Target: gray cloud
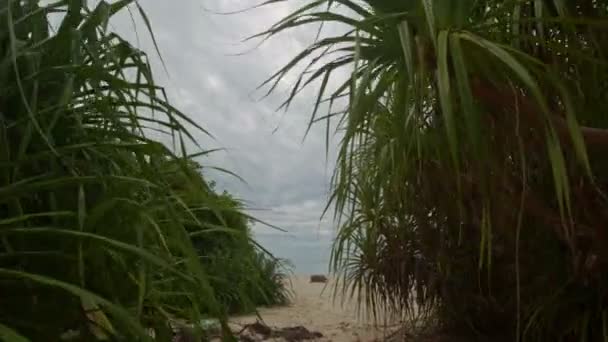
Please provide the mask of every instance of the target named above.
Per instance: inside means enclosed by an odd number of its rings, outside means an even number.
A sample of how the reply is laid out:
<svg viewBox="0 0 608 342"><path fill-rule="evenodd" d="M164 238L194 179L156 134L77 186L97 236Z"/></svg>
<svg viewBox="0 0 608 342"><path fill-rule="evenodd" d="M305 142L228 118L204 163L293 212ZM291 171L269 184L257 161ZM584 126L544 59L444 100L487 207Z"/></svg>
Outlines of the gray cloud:
<svg viewBox="0 0 608 342"><path fill-rule="evenodd" d="M126 13L112 22L113 26L150 55L158 82L165 86L173 103L212 133L218 140L213 140L201 133L197 133L196 138L205 148L224 147L228 152L216 154L202 161L203 165L216 165L236 172L246 180L246 185L232 177L211 171L208 175L218 182L218 186L245 200L254 216L288 230L294 236L313 236L327 242L333 230L331 219L319 220L327 200L328 185L336 152L331 148L328 164L325 155L325 127L313 127L304 144L302 141L313 105L315 89L308 90L294 103L288 113L275 112L275 108L284 100L295 75L281 83L276 95L260 100L261 92L252 93L259 84L312 41L316 33L314 28L300 29L265 42L261 47L253 49L259 41L242 42L243 38L262 31L294 9L301 2L291 1L232 15L217 15L209 11L226 12L254 6L259 1L223 0L219 1L181 0L141 2L150 19L169 76L167 77L159 60L155 56L154 47L137 13L133 13L136 22L135 27ZM277 234L256 224L254 230L267 241L268 234Z"/></svg>

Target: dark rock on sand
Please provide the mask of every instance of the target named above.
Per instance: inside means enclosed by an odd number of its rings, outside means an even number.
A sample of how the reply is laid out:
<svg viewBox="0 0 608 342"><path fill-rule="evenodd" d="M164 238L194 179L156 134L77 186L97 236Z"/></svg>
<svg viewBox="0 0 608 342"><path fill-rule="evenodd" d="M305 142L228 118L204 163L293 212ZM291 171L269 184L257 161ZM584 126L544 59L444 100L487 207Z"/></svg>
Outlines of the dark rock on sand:
<svg viewBox="0 0 608 342"><path fill-rule="evenodd" d="M311 275L310 280L311 283L326 283L328 280L326 276L324 275Z"/></svg>

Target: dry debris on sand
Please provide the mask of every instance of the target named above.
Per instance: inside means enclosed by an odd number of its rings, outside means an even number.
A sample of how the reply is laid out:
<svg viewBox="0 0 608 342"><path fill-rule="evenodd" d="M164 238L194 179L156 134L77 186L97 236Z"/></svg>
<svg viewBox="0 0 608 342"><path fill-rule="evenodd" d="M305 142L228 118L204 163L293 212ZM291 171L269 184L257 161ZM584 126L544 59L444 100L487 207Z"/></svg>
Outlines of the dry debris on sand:
<svg viewBox="0 0 608 342"><path fill-rule="evenodd" d="M238 334L238 338L243 342L277 341L294 342L317 340L323 337L323 333L310 331L306 328L302 326L298 326L274 329L259 321L254 323L245 325L243 329Z"/></svg>
<svg viewBox="0 0 608 342"><path fill-rule="evenodd" d="M388 337L392 336L394 331L400 327L400 322L387 320L380 322L376 322L358 314L356 303L339 295L335 298L332 294L333 280L329 277L325 283L311 281L311 276L294 276L289 280L294 294L291 304L283 307L259 308L257 315L249 315L230 318L231 331L243 342L281 341L285 342L308 341L331 342L371 342L384 341ZM182 341L191 342L187 339Z"/></svg>
<svg viewBox="0 0 608 342"><path fill-rule="evenodd" d="M276 330L285 330L289 338L295 331L295 336L302 337L306 336L313 337L310 341L335 342L362 342L383 341L395 328L399 322L388 321L374 322L364 316L359 316L356 303L340 296L334 297L333 288L334 284L332 278L327 278L326 283L320 282L311 282L311 275L293 276L289 281L294 294L290 305L282 307L264 308L259 308L258 315L239 316L231 318L231 323L237 326L234 332L238 332L241 328L255 323L262 320L264 324ZM314 336L294 327L305 327L310 333L319 332L320 334ZM300 339L295 341L306 341L306 339Z"/></svg>

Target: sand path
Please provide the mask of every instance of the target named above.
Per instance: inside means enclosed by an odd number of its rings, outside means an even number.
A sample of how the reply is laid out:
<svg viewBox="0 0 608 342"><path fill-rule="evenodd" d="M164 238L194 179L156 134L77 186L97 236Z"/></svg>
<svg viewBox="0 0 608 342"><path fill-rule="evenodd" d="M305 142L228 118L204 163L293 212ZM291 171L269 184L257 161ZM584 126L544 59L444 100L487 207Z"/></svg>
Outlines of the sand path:
<svg viewBox="0 0 608 342"><path fill-rule="evenodd" d="M280 328L299 326L305 326L308 330L320 332L325 336L318 341L346 342L361 341L361 342L382 341L384 336L390 333L393 323L387 328L373 324L371 321L358 317L356 307L353 303L340 304L340 300L332 300L332 283L325 284L319 283L310 283L308 276L296 276L291 279L294 295L293 301L289 306L273 308L260 308L259 313L266 324L271 327ZM245 316L243 317L235 317L230 321L236 324L248 324L256 321L256 316Z"/></svg>

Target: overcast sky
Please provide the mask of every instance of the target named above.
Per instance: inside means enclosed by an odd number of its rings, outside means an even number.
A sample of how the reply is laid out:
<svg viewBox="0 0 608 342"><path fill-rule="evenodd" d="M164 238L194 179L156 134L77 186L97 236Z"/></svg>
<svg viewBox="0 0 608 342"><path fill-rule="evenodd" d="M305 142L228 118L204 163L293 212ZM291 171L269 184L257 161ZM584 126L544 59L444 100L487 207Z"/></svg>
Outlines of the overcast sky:
<svg viewBox="0 0 608 342"><path fill-rule="evenodd" d="M301 1L288 1L231 15L220 15L213 12L230 12L250 7L260 2L255 0L188 0L170 1L150 0L140 2L147 12L168 72L168 77L159 63L145 28L137 18L135 28L126 12L112 22L114 28L150 54L157 82L165 86L173 103L207 129L217 138L213 141L200 134L196 135L205 148L222 147L228 149L202 161L202 165L214 165L234 171L246 180L247 185L234 178L213 173L211 177L218 182L218 186L245 200L255 216L288 230L293 237L316 237L327 242L334 229L329 218L320 223L320 216L328 198L328 185L333 170L334 152L330 151L329 164L325 157L325 128L321 125L313 129L302 143L316 91L313 87L295 102L287 113L274 111L285 97L294 78L286 79L274 96L261 100L262 92L254 90L260 83L313 41L316 31L314 27L283 34L257 47L259 41L243 42L244 38L262 31L292 11ZM267 242L267 237L277 233L257 225L253 230Z"/></svg>

